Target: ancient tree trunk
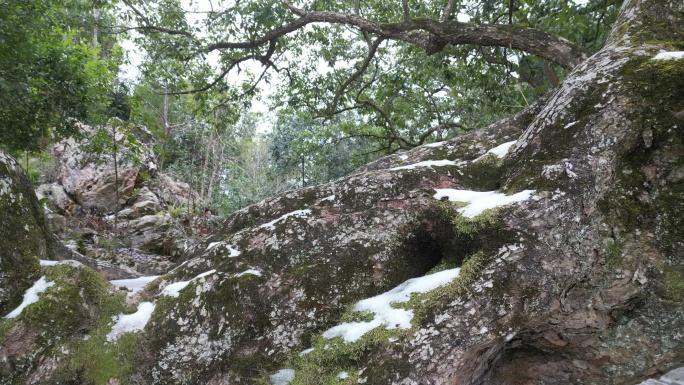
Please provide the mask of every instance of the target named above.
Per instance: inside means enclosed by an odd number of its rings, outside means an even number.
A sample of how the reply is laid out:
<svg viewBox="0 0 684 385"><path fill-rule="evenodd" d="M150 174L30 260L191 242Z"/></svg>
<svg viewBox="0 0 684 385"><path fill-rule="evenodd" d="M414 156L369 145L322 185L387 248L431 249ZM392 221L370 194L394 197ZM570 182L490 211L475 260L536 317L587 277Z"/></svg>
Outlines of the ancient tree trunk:
<svg viewBox="0 0 684 385"><path fill-rule="evenodd" d="M290 355L296 373L294 383L316 383L343 371L371 384L485 384L570 383L629 384L684 363L684 305L684 257L682 245L684 173L682 169L684 110L684 60L651 60L660 50L680 47L684 37L681 2L661 0L627 0L606 47L577 67L549 98L513 118L438 146L424 146L401 155L384 158L351 176L328 185L292 192L260 203L235 214L216 238L224 242L198 251L191 268L181 267L176 273L186 277L214 268L222 274L203 283L198 309L181 302L168 302L158 311L195 320L187 326L178 326L175 319L161 316L149 329L158 351L150 372L171 380L184 376L218 382L262 376L283 366ZM387 338L379 331L352 344L319 336L336 323L354 301L375 295L412 276L420 275L441 263L462 265L468 276L417 305L411 330ZM456 212L457 208L433 198L436 188L535 192L532 199L469 219ZM480 159L486 149L516 139L512 152L502 162L492 155ZM448 159L444 166L395 168L400 165ZM205 346L188 342L207 340L214 354L207 358ZM319 352L299 357L296 353L311 346ZM237 259L225 259L232 248L243 251ZM200 369L194 362L202 358L209 369ZM259 273L242 275L248 268ZM258 361L263 371L252 369Z"/></svg>

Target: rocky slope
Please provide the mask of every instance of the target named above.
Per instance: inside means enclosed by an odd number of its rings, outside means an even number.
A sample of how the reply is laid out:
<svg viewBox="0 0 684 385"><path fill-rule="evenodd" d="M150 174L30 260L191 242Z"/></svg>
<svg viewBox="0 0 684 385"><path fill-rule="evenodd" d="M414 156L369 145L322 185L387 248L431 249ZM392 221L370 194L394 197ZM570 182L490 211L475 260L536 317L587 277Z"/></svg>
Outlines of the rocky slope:
<svg viewBox="0 0 684 385"><path fill-rule="evenodd" d="M20 305L20 294L30 286L44 289L17 317L0 320L0 382L11 383L344 384L633 384L684 365L684 239L680 230L684 227L684 131L684 59L654 59L661 50L684 49L684 21L680 2L663 0L627 0L607 46L573 71L553 95L511 118L462 137L384 158L334 183L281 194L235 213L205 243L189 247L180 265L134 294L116 290L91 269L71 264L37 263L37 258L52 258L50 251L31 250L15 254L15 260L30 267L27 273L17 273L18 281L4 304L6 312Z"/></svg>

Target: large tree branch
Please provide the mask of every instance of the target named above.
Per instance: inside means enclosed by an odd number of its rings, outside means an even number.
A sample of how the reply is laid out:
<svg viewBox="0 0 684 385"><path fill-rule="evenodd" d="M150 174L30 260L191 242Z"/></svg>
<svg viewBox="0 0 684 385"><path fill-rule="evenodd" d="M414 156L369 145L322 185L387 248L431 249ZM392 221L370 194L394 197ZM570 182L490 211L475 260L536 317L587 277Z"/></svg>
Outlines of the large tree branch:
<svg viewBox="0 0 684 385"><path fill-rule="evenodd" d="M504 47L521 50L548 59L566 69L572 69L587 57L580 47L565 39L536 28L521 27L516 25L462 23L454 20L442 21L424 18L413 18L397 23L378 23L354 14L335 12L307 12L291 7L289 8L300 18L272 30L261 37L250 41L238 42L218 42L204 46L203 51L207 52L224 49L251 49L299 30L309 24L317 23L340 24L353 26L364 32L371 33L387 39L403 41L421 48L429 55L442 51L447 45L462 45L466 44L482 46Z"/></svg>
<svg viewBox="0 0 684 385"><path fill-rule="evenodd" d="M430 34L430 40L419 46L429 54L439 52L447 45L462 45L466 44L480 46L501 47L521 50L548 59L566 69L572 69L588 57L582 48L563 38L535 28L522 27L515 25L462 23L457 21L440 21L429 19L410 19L412 20L400 23L383 25L382 32L390 36L397 34L405 34L410 31L422 31Z"/></svg>

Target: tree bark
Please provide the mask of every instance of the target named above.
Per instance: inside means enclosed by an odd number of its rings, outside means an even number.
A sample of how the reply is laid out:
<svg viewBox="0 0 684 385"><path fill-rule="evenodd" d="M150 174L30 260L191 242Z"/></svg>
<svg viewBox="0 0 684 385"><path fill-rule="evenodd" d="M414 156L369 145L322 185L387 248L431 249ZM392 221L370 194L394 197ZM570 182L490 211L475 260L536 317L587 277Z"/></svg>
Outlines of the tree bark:
<svg viewBox="0 0 684 385"><path fill-rule="evenodd" d="M349 367L369 384L494 384L561 383L631 384L684 364L684 285L684 255L681 245L684 181L681 165L683 153L684 102L680 95L684 84L681 61L660 62L650 59L684 33L680 3L663 0L627 0L607 46L575 68L551 96L512 118L441 144L419 147L400 155L391 155L331 184L285 193L235 213L213 239L243 247L243 259L263 273L252 288L241 291L237 312L251 321L231 320L222 330L223 336L240 335L251 342L239 342L212 366L244 354L261 363L271 360L266 352L291 352L298 379L332 377ZM464 266L477 255L480 260L466 277L417 306L413 326L404 334L394 334L392 338L371 337L352 348L342 348L344 341L302 338L303 333L319 334L340 322L340 315L360 298L369 298L408 278L423 274L440 261L452 260ZM434 211L443 204L433 197L436 188L506 191L535 190L533 199L497 210L490 218L469 222L452 208L446 219ZM148 331L158 346L180 346L187 336L173 338L160 332L175 325L175 319L167 318ZM200 247L195 255L225 275L237 271L233 262ZM514 149L502 162L479 160L488 149L515 139ZM213 327L192 308L186 312L198 331ZM242 378L250 374L234 365L220 370L222 378ZM396 167L437 159L450 159L454 166ZM188 374L192 367L163 355L164 365ZM287 219L286 214L308 208L313 215ZM318 352L310 359L297 353L313 345ZM152 364L163 378L174 379L175 374ZM362 348L363 359L353 359L346 351ZM209 369L196 379L218 378L215 370ZM202 354L199 347L182 349L190 357ZM213 293L205 292L201 303L212 304ZM189 277L198 272L180 269L176 273ZM275 372L285 364L274 363L268 370Z"/></svg>

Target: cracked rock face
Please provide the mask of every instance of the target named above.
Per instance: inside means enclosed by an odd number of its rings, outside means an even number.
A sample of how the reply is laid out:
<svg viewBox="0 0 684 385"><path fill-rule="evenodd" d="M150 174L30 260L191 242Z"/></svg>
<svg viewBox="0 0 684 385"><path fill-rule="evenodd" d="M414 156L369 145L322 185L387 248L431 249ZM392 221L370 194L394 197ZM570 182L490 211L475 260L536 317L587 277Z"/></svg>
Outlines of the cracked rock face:
<svg viewBox="0 0 684 385"><path fill-rule="evenodd" d="M662 15L681 15L676 1L627 1L608 46L576 68L552 95L511 118L464 136L382 159L330 184L284 193L234 213L204 244L193 246L180 266L153 281L137 297L155 306L142 331L131 335L133 349L121 354L136 363L132 368L122 365L106 380L145 383L180 383L243 384L289 381L293 384L348 383L389 384L633 384L684 365L684 201L684 178L678 177L684 157L684 60L658 61L651 60L667 43L653 45L662 27L645 22L656 15L676 37L684 34L684 20ZM411 315L410 326L383 324L350 341L325 333L338 324L361 325L374 319L371 311L359 311L354 303L387 291L414 277L450 268L461 268L459 276L445 285L393 305ZM68 363L78 336L47 341L54 356L37 357L13 378L27 379L35 373L76 373ZM7 330L22 331L22 317L8 327L0 323L0 346L21 346ZM508 194L508 199L493 194L478 200L478 193L493 190ZM466 198L452 198L454 190L471 190ZM523 199L511 200L510 195L531 190ZM98 329L87 325L83 329L97 338ZM12 348L15 362L23 350Z"/></svg>

